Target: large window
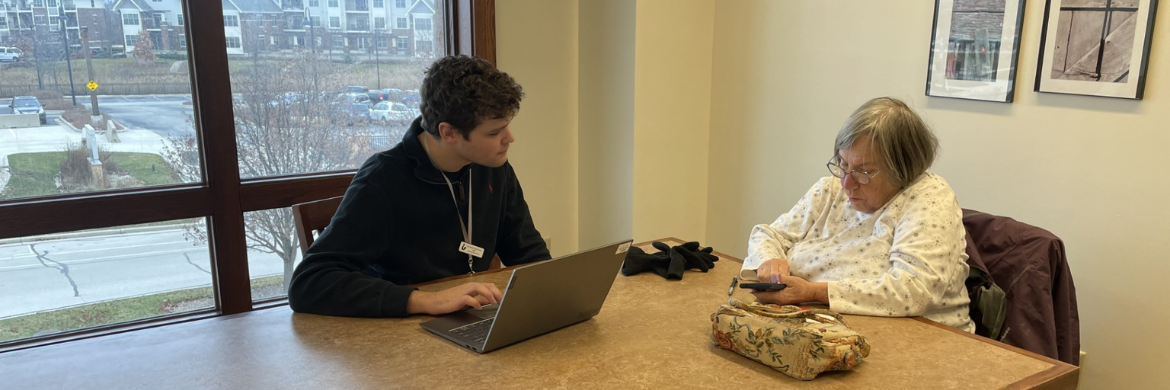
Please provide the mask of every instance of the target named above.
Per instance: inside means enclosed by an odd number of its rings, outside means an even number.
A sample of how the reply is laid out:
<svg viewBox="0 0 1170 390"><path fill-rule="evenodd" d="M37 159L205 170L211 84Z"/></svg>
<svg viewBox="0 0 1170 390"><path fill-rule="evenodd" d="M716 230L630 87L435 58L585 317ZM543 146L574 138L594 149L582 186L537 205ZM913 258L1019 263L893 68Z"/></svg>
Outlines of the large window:
<svg viewBox="0 0 1170 390"><path fill-rule="evenodd" d="M409 125L408 121L371 122L361 106L365 99L345 88L418 90L423 69L448 47L442 33L426 55L403 50L371 60L371 53L351 52L345 44L386 46L370 33L346 35L323 29L290 33L270 23L236 30L219 26L239 27L238 15L224 15L221 1L192 1L184 5L183 27L178 35L166 36L135 27L141 20L129 12L103 26L90 26L90 31L124 31L124 46L92 59L99 107L79 96L76 108L70 103L67 67L9 67L0 73L0 106L10 105L39 118L28 126L0 131L0 310L0 348L34 338L70 338L102 331L86 329L173 316L234 314L281 302L300 252L289 205L341 195L360 164L372 154L395 145ZM305 51L281 47L305 39L326 43ZM258 55L249 48L259 41L275 47ZM436 9L458 6L455 0L437 0ZM78 78L73 89L81 94L89 78ZM494 48L476 47L491 61ZM32 42L51 42L57 37L31 37ZM457 36L471 43L470 28ZM37 48L38 55L56 50L47 46ZM401 35L394 44L405 45L410 38ZM199 53L221 52L201 59ZM36 96L35 101L14 96Z"/></svg>

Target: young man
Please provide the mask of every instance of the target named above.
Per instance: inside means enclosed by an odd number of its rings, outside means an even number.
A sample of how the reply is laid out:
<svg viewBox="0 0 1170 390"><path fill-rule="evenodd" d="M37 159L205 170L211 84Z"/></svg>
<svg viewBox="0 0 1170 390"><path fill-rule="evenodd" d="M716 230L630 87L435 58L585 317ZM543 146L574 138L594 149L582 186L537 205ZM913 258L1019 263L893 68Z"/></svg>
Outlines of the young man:
<svg viewBox="0 0 1170 390"><path fill-rule="evenodd" d="M441 314L500 301L502 294L492 283L468 283L438 292L424 292L405 285L486 270L496 253L508 266L551 258L545 243L535 228L515 172L507 160L507 152L514 139L509 127L523 96L522 88L511 77L480 58L452 56L439 59L427 71L421 89L421 117L415 120L399 145L371 157L357 172L329 226L312 245L293 275L288 297L291 308L297 312L356 317L404 317L416 313Z"/></svg>

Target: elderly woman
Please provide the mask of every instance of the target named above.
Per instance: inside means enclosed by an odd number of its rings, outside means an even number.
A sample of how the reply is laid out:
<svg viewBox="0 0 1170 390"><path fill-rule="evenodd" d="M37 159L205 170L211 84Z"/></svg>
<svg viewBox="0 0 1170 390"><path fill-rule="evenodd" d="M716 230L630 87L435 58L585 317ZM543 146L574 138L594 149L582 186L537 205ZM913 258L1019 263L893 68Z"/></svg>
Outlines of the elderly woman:
<svg viewBox="0 0 1170 390"><path fill-rule="evenodd" d="M881 316L921 316L971 333L975 329L968 313L969 298L964 284L968 271L961 211L953 191L942 177L925 171L933 164L938 147L937 139L914 112L901 101L891 98L876 98L864 104L851 115L836 137L834 155L827 165L832 177L823 177L787 212L771 223L754 226L740 277L787 284L782 291L753 291L760 302L780 304L820 302L841 313Z"/></svg>

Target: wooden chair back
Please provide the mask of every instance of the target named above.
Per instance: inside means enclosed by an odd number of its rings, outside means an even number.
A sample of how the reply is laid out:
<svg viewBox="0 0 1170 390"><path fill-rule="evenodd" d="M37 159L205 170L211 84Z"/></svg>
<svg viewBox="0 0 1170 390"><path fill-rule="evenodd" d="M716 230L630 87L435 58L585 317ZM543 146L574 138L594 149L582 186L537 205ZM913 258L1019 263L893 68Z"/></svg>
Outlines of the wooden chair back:
<svg viewBox="0 0 1170 390"><path fill-rule="evenodd" d="M323 232L337 210L342 198L341 196L297 204L292 206L292 210L302 253L305 253L313 242L317 234Z"/></svg>

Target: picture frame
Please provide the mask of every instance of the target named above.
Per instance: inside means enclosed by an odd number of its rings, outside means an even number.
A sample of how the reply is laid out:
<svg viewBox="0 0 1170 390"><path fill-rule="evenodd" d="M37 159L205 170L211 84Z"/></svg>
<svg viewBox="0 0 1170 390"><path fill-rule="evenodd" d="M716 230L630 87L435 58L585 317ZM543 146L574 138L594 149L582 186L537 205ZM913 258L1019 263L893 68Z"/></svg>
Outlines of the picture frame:
<svg viewBox="0 0 1170 390"><path fill-rule="evenodd" d="M1047 0L1037 68L1035 91L1040 92L1071 94L1140 100L1143 96L1158 0Z"/></svg>
<svg viewBox="0 0 1170 390"><path fill-rule="evenodd" d="M1026 0L936 0L927 76L926 95L933 96L1010 103L1014 100L1015 81L1019 49L1019 41Z"/></svg>

